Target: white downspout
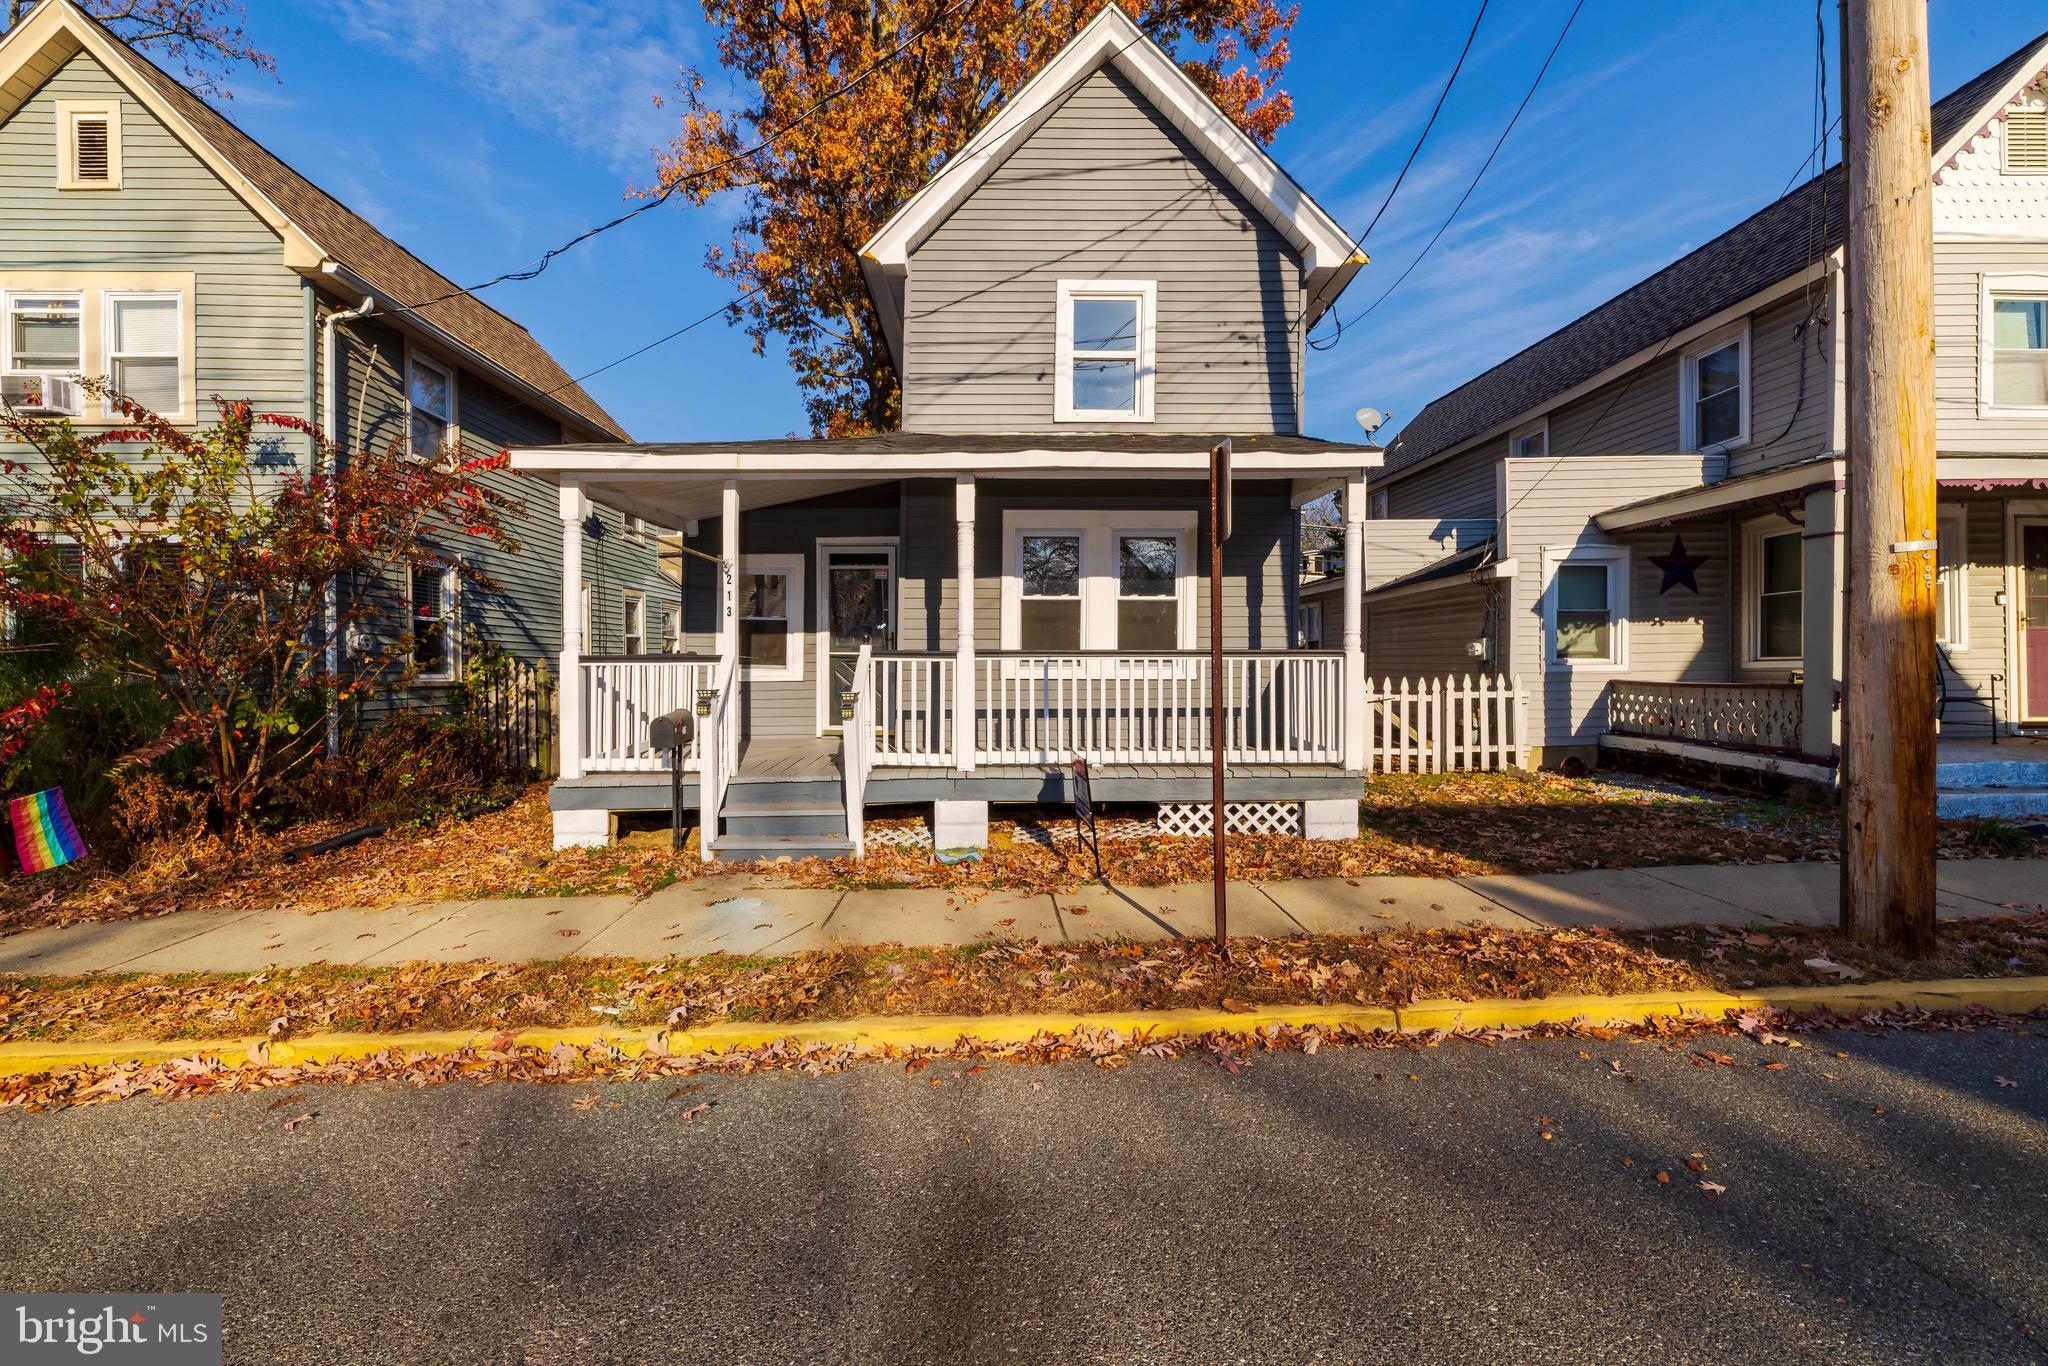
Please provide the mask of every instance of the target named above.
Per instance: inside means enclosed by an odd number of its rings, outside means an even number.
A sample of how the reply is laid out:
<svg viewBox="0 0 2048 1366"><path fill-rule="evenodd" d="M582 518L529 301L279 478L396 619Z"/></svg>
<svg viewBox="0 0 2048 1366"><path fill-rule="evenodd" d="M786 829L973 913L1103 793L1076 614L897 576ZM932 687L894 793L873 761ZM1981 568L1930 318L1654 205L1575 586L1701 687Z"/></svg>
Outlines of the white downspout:
<svg viewBox="0 0 2048 1366"><path fill-rule="evenodd" d="M338 432L339 402L337 384L338 354L337 325L369 316L376 306L373 299L366 296L358 307L329 314L321 323L322 407L320 426L323 437L337 454L342 448ZM336 624L339 616L338 587L331 576L325 591L326 667L330 678L338 678L342 664L340 635ZM331 699L326 718L326 751L330 757L339 752L339 701ZM318 474L319 446L315 444L314 457ZM330 495L330 532L333 526L332 499Z"/></svg>

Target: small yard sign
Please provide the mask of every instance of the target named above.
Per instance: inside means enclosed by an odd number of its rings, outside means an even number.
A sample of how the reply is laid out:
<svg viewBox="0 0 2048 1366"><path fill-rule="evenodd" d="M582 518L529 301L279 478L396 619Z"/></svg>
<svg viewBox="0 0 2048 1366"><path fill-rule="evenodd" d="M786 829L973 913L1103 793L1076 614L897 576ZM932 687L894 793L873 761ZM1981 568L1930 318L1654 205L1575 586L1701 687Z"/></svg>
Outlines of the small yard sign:
<svg viewBox="0 0 2048 1366"><path fill-rule="evenodd" d="M1091 852L1098 878L1104 877L1103 872L1088 763L1085 757L1077 755L1072 761L1071 770L1072 778L1071 787L1077 840Z"/></svg>

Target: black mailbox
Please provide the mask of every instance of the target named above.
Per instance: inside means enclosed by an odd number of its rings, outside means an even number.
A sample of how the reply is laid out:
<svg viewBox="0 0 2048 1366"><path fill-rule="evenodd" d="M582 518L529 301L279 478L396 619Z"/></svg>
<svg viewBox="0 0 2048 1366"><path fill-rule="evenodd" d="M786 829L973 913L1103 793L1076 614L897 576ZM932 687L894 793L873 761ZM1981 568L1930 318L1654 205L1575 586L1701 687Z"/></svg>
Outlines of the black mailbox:
<svg viewBox="0 0 2048 1366"><path fill-rule="evenodd" d="M650 722L649 747L659 752L673 752L687 747L694 733L695 717L691 710L685 708L655 718Z"/></svg>

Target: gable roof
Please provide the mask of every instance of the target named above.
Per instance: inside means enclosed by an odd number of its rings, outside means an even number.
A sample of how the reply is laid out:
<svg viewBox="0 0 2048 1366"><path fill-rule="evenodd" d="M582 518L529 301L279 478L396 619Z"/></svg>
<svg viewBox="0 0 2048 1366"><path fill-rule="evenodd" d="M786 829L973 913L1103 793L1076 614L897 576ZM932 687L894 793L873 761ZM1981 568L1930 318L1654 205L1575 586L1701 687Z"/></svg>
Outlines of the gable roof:
<svg viewBox="0 0 2048 1366"><path fill-rule="evenodd" d="M1536 406L1818 264L1842 246L1846 235L1845 172L1838 164L1775 201L1712 240L1534 344L1425 406L1390 445L1384 474L1392 474L1511 423ZM1930 127L1936 167L1953 158L1962 142L1976 135L2048 62L2048 34L2042 35L1932 105Z"/></svg>
<svg viewBox="0 0 2048 1366"><path fill-rule="evenodd" d="M899 207L860 249L860 265L892 354L900 366L906 280L915 248L1029 139L1080 84L1103 67L1113 67L1154 104L1302 255L1308 308L1304 324L1312 324L1342 291L1367 259L1341 224L1306 193L1261 146L1220 109L1121 7L1106 4L1052 59L1019 88L990 121Z"/></svg>
<svg viewBox="0 0 2048 1366"><path fill-rule="evenodd" d="M366 292L377 298L381 309L401 312L424 332L467 354L476 367L576 426L624 441L628 434L520 324L469 294L269 151L167 73L66 0L46 0L0 42L0 117L6 116L58 66L83 49L123 83L285 238L285 263L309 277L334 276L333 287L345 293Z"/></svg>

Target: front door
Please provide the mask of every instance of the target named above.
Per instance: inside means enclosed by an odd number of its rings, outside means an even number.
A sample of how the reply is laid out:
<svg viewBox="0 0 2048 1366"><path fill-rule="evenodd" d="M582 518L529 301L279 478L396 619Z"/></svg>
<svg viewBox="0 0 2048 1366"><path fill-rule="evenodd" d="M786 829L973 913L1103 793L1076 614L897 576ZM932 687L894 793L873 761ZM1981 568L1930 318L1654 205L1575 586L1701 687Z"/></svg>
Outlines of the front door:
<svg viewBox="0 0 2048 1366"><path fill-rule="evenodd" d="M2030 722L2048 721L2048 521L2020 522L2020 589L2019 617L2022 720Z"/></svg>
<svg viewBox="0 0 2048 1366"><path fill-rule="evenodd" d="M834 733L840 728L840 697L853 687L854 667L863 643L878 651L892 650L895 643L895 546L887 544L820 544L819 564L824 618L820 641L821 729Z"/></svg>

